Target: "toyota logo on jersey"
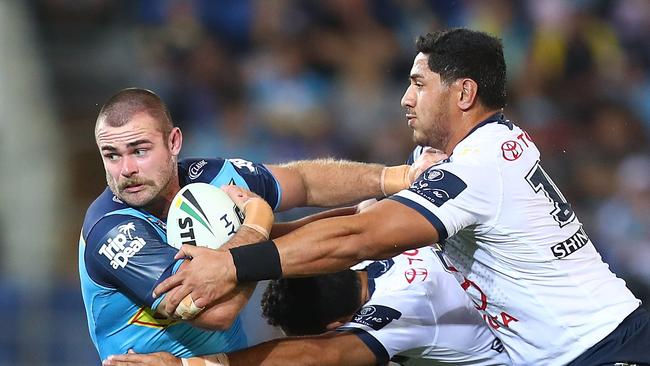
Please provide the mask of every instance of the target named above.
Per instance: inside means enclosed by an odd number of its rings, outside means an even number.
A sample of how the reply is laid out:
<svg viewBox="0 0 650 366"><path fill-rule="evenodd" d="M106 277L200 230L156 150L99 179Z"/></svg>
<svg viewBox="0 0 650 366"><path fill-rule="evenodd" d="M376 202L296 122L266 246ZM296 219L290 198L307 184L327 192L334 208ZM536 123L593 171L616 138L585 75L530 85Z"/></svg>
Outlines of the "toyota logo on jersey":
<svg viewBox="0 0 650 366"><path fill-rule="evenodd" d="M501 146L503 156L505 160L512 161L517 160L523 153L523 147L516 141L509 140L504 142Z"/></svg>

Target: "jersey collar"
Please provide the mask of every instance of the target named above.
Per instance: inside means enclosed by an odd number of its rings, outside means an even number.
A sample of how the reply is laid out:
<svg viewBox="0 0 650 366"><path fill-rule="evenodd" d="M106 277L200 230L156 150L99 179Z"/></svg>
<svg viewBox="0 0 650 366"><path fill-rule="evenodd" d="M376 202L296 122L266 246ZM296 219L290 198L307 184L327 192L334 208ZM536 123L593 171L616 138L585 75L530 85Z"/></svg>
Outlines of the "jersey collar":
<svg viewBox="0 0 650 366"><path fill-rule="evenodd" d="M368 265L365 269L368 275L368 291L369 297L373 297L372 296L376 288L375 279L386 273L395 263L393 259L386 260L376 261Z"/></svg>
<svg viewBox="0 0 650 366"><path fill-rule="evenodd" d="M466 138L479 128L484 126L490 123L494 123L495 122L507 126L511 130L513 129L513 125L511 121L506 119L503 112L497 112L492 115L478 124L473 128L469 132L463 139L463 140Z"/></svg>

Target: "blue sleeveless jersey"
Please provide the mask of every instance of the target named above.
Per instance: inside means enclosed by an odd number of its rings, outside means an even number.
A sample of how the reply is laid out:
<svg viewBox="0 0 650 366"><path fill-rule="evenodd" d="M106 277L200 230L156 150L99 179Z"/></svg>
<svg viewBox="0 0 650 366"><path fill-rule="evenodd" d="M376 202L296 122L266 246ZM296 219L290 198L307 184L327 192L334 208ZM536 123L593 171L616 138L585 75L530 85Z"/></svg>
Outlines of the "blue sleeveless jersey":
<svg viewBox="0 0 650 366"><path fill-rule="evenodd" d="M91 337L102 359L112 354L122 354L133 348L138 353L166 351L178 357L186 357L232 351L246 347L246 338L238 318L227 331L210 331L194 327L184 322L161 319L153 314L163 297L154 300L151 295L155 286L175 272L183 261L174 259L177 249L167 245L165 223L146 211L130 207L118 200L107 187L102 194L92 203L86 214L79 243L79 269L82 293ZM261 196L274 208L278 207L281 197L279 184L266 167L240 159L184 159L179 164L179 175L181 187L189 183L202 182L218 186L232 184L247 188Z"/></svg>

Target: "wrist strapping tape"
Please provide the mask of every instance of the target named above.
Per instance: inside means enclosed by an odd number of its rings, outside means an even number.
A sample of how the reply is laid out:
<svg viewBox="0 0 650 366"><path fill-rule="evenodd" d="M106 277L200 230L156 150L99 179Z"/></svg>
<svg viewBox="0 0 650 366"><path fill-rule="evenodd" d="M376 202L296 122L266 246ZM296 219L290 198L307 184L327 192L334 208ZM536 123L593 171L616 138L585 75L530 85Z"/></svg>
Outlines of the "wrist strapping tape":
<svg viewBox="0 0 650 366"><path fill-rule="evenodd" d="M260 233L267 239L269 238L269 234L274 221L274 215L272 210L266 201L258 197L253 197L246 201L243 206L245 217L244 221L242 225L250 228Z"/></svg>
<svg viewBox="0 0 650 366"><path fill-rule="evenodd" d="M389 196L409 187L411 183L409 179L409 173L410 165L399 165L401 166L384 167L382 171L380 183L381 190L384 196Z"/></svg>
<svg viewBox="0 0 650 366"><path fill-rule="evenodd" d="M196 306L191 296L192 295L187 295L180 303L175 310L175 314L184 320L188 320L192 319L198 315L204 308L200 308Z"/></svg>

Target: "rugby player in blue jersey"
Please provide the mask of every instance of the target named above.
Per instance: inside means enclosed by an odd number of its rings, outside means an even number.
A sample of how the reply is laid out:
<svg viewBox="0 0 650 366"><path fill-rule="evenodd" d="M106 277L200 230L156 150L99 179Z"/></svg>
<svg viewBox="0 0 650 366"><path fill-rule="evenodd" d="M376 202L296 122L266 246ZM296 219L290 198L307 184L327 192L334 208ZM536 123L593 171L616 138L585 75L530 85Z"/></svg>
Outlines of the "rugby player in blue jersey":
<svg viewBox="0 0 650 366"><path fill-rule="evenodd" d="M152 289L182 266L185 261L174 259L177 251L166 243L165 219L172 199L180 188L190 183L201 182L218 186L234 184L255 192L274 209L282 210L298 206L335 206L392 193L407 187L422 169L405 166L385 167L378 165L329 160L302 161L281 165L262 165L239 159L210 158L177 160L183 143L180 129L174 126L167 108L158 96L146 89L124 89L111 97L99 112L95 128L95 136L105 169L108 186L90 206L85 217L79 243L79 270L90 335L102 359L112 354L126 353L130 349L141 352L167 351L180 357L231 351L247 346L246 338L237 315L252 291L252 286L242 286L224 303L202 312L192 301L184 312L165 312L166 297L152 298ZM230 248L240 243L267 239L268 228L260 228L253 224L243 226L225 247ZM422 159L424 169L428 159ZM183 315L184 322L177 315Z"/></svg>

